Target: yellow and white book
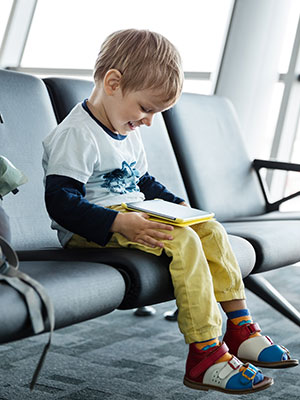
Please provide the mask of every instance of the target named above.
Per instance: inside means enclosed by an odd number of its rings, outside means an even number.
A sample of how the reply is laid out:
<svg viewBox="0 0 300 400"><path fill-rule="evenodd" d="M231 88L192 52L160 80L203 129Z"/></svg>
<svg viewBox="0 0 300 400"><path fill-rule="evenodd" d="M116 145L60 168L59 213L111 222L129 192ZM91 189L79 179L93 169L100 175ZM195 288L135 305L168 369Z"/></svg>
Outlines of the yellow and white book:
<svg viewBox="0 0 300 400"><path fill-rule="evenodd" d="M122 205L126 210L146 213L150 216L150 220L173 225L178 226L187 226L196 224L214 219L214 213L198 209L183 206L178 204L165 201L161 199L156 199L154 200L148 200L136 202L126 203L122 203Z"/></svg>

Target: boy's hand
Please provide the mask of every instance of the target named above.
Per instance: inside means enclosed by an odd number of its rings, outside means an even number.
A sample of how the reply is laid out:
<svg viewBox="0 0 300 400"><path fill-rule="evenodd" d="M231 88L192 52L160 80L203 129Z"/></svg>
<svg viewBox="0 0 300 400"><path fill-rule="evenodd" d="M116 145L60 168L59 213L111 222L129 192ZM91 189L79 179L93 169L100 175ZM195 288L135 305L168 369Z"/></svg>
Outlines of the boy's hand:
<svg viewBox="0 0 300 400"><path fill-rule="evenodd" d="M111 227L111 232L117 232L121 234L126 237L130 241L139 243L152 248L157 247L163 248L164 244L160 240L171 240L174 238L169 234L159 231L160 230L172 231L174 229L173 226L152 221L149 221L149 216L144 213L135 212L123 213L120 212L116 217Z"/></svg>
<svg viewBox="0 0 300 400"><path fill-rule="evenodd" d="M187 203L183 201L184 202L179 203L179 205L186 206L186 207L190 207Z"/></svg>

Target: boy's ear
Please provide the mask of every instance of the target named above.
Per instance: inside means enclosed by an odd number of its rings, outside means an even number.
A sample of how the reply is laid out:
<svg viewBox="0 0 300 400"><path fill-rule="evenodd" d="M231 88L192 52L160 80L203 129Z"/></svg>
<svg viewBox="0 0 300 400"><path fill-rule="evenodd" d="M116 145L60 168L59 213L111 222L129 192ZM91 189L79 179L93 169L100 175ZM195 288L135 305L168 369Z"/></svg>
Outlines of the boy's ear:
<svg viewBox="0 0 300 400"><path fill-rule="evenodd" d="M122 76L122 74L116 69L112 69L106 72L103 82L104 89L107 95L113 95L117 89L119 89Z"/></svg>

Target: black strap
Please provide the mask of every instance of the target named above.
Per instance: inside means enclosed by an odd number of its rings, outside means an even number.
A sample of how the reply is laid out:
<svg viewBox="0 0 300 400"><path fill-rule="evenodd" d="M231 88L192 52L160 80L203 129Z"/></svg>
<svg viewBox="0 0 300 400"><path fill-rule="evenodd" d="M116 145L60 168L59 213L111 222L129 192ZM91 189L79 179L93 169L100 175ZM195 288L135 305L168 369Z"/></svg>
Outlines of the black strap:
<svg viewBox="0 0 300 400"><path fill-rule="evenodd" d="M48 341L44 348L43 352L34 373L30 385L30 389L33 390L51 343L52 335L55 325L54 308L50 299L43 286L38 282L18 269L19 264L17 255L8 243L0 235L0 244L2 252L2 261L0 261L0 279L5 281L17 290L24 296L29 312L31 323L35 334L39 333L45 330L44 321L41 309L41 302L45 306L50 328Z"/></svg>

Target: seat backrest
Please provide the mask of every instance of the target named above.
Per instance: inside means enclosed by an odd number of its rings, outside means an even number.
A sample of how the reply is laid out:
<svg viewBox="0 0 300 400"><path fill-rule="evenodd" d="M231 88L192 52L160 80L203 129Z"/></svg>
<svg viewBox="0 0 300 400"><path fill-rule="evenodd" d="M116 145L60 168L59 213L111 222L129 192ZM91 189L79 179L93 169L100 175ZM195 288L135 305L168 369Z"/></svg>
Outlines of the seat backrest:
<svg viewBox="0 0 300 400"><path fill-rule="evenodd" d="M153 123L151 127L141 126L141 133L147 156L149 167L149 173L156 177L162 184L166 185L168 189L178 196L188 200L187 195L182 178L163 118L160 112L154 118ZM61 122L73 107L78 103L89 97L94 84L90 81L78 79L62 78L53 77L44 79L53 103L53 107L56 111L57 121Z"/></svg>
<svg viewBox="0 0 300 400"><path fill-rule="evenodd" d="M243 139L237 117L232 105L228 100L222 97L183 93L177 104L171 109L164 113L165 121L181 171L191 203L195 207L215 212L216 216L221 222L243 216L258 215L264 213L266 208L265 202L258 179L254 170Z"/></svg>
<svg viewBox="0 0 300 400"><path fill-rule="evenodd" d="M56 125L56 121L49 96L43 82L39 79L29 75L0 69L0 112L1 116L0 131L0 154L6 157L27 176L28 182L19 188L19 193L15 196L11 193L4 197L3 206L10 219L12 238L12 245L18 250L25 250L56 246L58 245L55 232L50 229L50 220L45 209L44 202L43 172L41 163L43 150L41 141Z"/></svg>
<svg viewBox="0 0 300 400"><path fill-rule="evenodd" d="M52 103L58 123L60 123L69 113L72 109L78 102L82 101L88 97L92 90L94 85L92 81L88 80L55 77L53 78L45 78L44 81L48 90Z"/></svg>

